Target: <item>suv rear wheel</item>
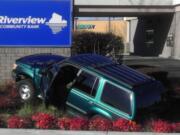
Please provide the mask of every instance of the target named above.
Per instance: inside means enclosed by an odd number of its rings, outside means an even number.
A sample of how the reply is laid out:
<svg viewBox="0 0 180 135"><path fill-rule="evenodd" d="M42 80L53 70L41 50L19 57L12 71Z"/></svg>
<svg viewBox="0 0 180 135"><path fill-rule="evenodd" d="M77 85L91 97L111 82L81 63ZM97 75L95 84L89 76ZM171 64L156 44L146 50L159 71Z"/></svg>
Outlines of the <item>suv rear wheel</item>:
<svg viewBox="0 0 180 135"><path fill-rule="evenodd" d="M19 93L20 99L21 97L22 102L29 102L33 101L33 100L35 97L35 91L32 81L29 79L25 79L27 80L22 80L17 83L17 88Z"/></svg>

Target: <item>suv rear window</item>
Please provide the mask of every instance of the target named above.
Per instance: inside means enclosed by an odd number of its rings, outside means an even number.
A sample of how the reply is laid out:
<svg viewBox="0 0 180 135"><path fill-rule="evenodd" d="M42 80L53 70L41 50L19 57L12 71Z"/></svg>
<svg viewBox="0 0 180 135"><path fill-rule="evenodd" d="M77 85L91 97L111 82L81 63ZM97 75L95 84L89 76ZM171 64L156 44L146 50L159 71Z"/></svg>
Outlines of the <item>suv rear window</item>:
<svg viewBox="0 0 180 135"><path fill-rule="evenodd" d="M130 115L132 114L131 106L131 102L130 93L123 90L109 83L106 83L104 87L104 88L101 99L105 104L112 106L112 107L117 109L121 111Z"/></svg>

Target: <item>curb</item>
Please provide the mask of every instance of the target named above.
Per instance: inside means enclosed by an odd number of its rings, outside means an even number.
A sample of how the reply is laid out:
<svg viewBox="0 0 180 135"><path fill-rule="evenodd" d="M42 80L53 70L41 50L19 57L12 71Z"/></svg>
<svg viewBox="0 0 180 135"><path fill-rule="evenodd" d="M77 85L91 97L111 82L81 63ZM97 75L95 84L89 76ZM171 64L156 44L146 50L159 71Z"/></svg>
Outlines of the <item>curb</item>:
<svg viewBox="0 0 180 135"><path fill-rule="evenodd" d="M88 131L69 131L53 130L43 130L27 129L0 129L0 135L13 135L11 134L16 135L42 135L40 134L45 135L179 135L179 133L157 133L141 132L135 132L131 133L127 132L104 132Z"/></svg>

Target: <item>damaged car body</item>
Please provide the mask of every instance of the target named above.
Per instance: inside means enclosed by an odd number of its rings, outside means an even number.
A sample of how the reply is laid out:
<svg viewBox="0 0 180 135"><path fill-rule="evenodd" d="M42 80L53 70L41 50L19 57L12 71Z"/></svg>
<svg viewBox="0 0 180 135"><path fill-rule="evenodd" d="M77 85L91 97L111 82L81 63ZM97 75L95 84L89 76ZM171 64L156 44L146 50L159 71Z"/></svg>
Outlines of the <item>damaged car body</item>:
<svg viewBox="0 0 180 135"><path fill-rule="evenodd" d="M161 99L161 96L164 90L162 84L158 81L150 77L136 71L122 64L119 64L105 57L99 55L93 54L83 54L67 58L65 57L48 54L41 54L37 55L33 55L24 57L16 61L16 65L13 71L13 77L16 81L21 98L24 102L31 100L38 96L42 98L46 104L54 104L58 106L68 107L72 108L76 111L90 117L98 115L111 119L124 118L130 120L135 119L139 109L146 108L158 103Z"/></svg>

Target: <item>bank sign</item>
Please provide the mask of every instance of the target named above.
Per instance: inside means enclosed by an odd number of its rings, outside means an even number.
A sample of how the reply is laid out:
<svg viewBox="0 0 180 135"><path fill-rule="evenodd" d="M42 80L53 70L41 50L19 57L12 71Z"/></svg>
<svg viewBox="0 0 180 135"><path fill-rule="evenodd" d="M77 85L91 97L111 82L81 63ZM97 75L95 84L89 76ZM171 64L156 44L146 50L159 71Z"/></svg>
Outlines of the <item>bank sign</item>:
<svg viewBox="0 0 180 135"><path fill-rule="evenodd" d="M40 47L71 47L71 38L72 6L72 0L1 0L0 3L0 46L10 46L15 47L20 46L35 47L39 46Z"/></svg>

